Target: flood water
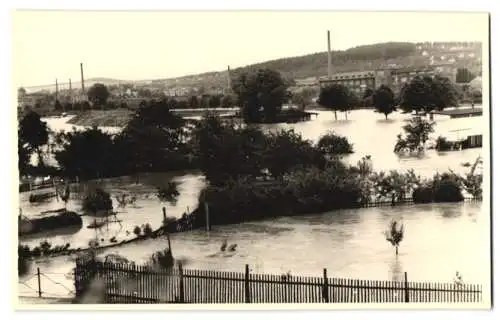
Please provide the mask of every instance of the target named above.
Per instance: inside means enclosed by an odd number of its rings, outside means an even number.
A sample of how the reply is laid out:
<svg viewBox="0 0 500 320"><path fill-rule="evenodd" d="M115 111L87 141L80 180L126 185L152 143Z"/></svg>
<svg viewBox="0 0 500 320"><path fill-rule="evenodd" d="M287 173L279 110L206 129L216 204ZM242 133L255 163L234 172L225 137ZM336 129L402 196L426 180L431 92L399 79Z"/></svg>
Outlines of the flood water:
<svg viewBox="0 0 500 320"><path fill-rule="evenodd" d="M398 279L406 270L409 281L430 281L451 282L456 271L462 274L465 282L488 285L490 268L489 207L487 203L423 205L331 211L326 213L296 217L285 217L271 220L225 226L217 226L209 233L201 230L172 235L173 257L182 260L186 268L198 268L237 271L244 271L244 264L249 264L253 273L285 273L321 276L324 267L332 277L384 280ZM484 150L478 149L441 153L429 149L423 159L399 158L391 151L407 115L393 114L387 122L383 116L368 110L352 111L346 120L335 120L332 112L318 110L318 117L308 122L263 126L264 129L293 128L312 141L330 130L349 137L356 152L345 159L353 164L365 155L371 155L375 170L412 169L424 176L450 169L460 172L468 171L460 163L474 161ZM161 206L167 207L167 215L179 217L189 208L194 208L205 179L196 172L176 175L168 174L149 174L105 180L102 186L113 195L124 192L138 196L136 207L118 208L121 225L114 223L98 232L97 237L105 240L101 244L108 244L110 237L116 236L118 242L131 236L133 226L150 223L155 229L162 221ZM48 279L42 278L42 290L52 295L62 296L70 294L65 287L72 288L71 270L74 266L74 257L64 256L34 263L32 273L20 279L33 288L37 286L36 277L30 279L36 267L58 284ZM66 231L63 235L46 235L21 239L20 242L35 246L45 238L54 245L70 242L72 247L86 246L89 240L96 237L96 231L85 227L92 221L85 217L82 229ZM167 239L154 239L110 249L105 253L118 253L138 262L145 261L156 251L167 247ZM398 258L383 234L392 218L404 220L405 234ZM171 179L179 181L180 196L176 205L162 203L155 197L155 189ZM62 204L55 201L38 205L28 204L28 192L20 195L23 213L32 217L44 210L60 208ZM239 244L234 255L222 255L218 253L222 240L228 238L228 242ZM437 119L436 135L455 127L451 119ZM37 293L23 285L19 285L20 295L32 296ZM79 200L70 200L67 208L80 212ZM344 114L339 113L338 118L344 119ZM49 118L49 127L55 123Z"/></svg>

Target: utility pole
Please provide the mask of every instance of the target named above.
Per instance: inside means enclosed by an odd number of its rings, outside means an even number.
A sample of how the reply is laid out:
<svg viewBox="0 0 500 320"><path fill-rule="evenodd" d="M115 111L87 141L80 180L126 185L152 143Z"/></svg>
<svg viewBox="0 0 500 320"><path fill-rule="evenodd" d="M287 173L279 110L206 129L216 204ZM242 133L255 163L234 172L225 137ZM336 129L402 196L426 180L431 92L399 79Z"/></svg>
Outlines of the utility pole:
<svg viewBox="0 0 500 320"><path fill-rule="evenodd" d="M331 80L332 78L332 60L331 47L330 36L330 32L328 29L327 33L327 37L328 55L328 79Z"/></svg>
<svg viewBox="0 0 500 320"><path fill-rule="evenodd" d="M58 97L58 81L56 77L55 82L55 87L56 85L55 90L55 97L57 103Z"/></svg>

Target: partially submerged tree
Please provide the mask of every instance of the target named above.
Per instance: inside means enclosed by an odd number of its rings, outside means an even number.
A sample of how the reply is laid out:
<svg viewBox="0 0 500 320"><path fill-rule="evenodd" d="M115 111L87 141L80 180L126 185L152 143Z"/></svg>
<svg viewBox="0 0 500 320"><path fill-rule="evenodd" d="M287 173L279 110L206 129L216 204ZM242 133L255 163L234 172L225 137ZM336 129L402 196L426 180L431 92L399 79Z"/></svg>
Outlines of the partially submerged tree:
<svg viewBox="0 0 500 320"><path fill-rule="evenodd" d="M416 150L421 151L425 150L425 144L429 138L430 133L434 132L434 127L435 123L426 120L419 117L413 117L408 124L402 127L405 132L405 136L404 138L400 135L398 135L398 140L394 148L394 152L399 153L405 150L412 152Z"/></svg>
<svg viewBox="0 0 500 320"><path fill-rule="evenodd" d="M47 144L49 137L49 131L46 122L41 121L40 117L35 111L30 111L20 120L18 127L18 137L19 145L25 150L21 150L21 155L20 160L25 161L25 157L31 155L32 152L36 152L38 156L39 164L43 166L44 165L42 151L41 147Z"/></svg>
<svg viewBox="0 0 500 320"><path fill-rule="evenodd" d="M391 221L389 230L385 233L386 239L389 243L390 242L395 249L396 255L398 255L399 244L400 244L403 239L404 233L404 226L402 222L399 227L398 229L398 222L393 220L394 221Z"/></svg>
<svg viewBox="0 0 500 320"><path fill-rule="evenodd" d="M384 114L386 119L389 114L396 110L395 105L395 97L393 92L391 88L387 86L382 85L373 93L372 100L373 105L377 112Z"/></svg>
<svg viewBox="0 0 500 320"><path fill-rule="evenodd" d="M353 147L346 137L338 135L332 132L322 135L316 145L319 150L325 155L330 156L340 155L353 153Z"/></svg>
<svg viewBox="0 0 500 320"><path fill-rule="evenodd" d="M433 77L425 76L416 76L410 83L406 83L401 90L401 98L400 107L407 112L424 112L426 115L435 110L439 111L447 107L455 107L458 103L458 93L449 79L437 76Z"/></svg>
<svg viewBox="0 0 500 320"><path fill-rule="evenodd" d="M273 121L281 110L282 106L286 99L287 95L287 85L279 72L269 69L258 69L256 70L247 72L240 75L233 81L232 86L233 90L237 96L238 101L243 117L247 123L258 122L262 119L269 121Z"/></svg>
<svg viewBox="0 0 500 320"><path fill-rule="evenodd" d="M111 214L113 209L112 201L109 193L100 188L97 188L93 191L89 192L83 200L82 204L83 210L89 213L94 216L107 216Z"/></svg>
<svg viewBox="0 0 500 320"><path fill-rule="evenodd" d="M335 120L337 120L337 111L345 112L346 120L347 118L347 111L352 109L353 102L353 98L351 93L347 87L341 84L331 84L321 88L318 101L316 102L321 106L333 110L335 115Z"/></svg>
<svg viewBox="0 0 500 320"><path fill-rule="evenodd" d="M168 202L172 204L176 204L177 198L180 194L178 190L178 183L174 181L170 181L164 187L158 188L157 195L160 200L160 201L164 201Z"/></svg>

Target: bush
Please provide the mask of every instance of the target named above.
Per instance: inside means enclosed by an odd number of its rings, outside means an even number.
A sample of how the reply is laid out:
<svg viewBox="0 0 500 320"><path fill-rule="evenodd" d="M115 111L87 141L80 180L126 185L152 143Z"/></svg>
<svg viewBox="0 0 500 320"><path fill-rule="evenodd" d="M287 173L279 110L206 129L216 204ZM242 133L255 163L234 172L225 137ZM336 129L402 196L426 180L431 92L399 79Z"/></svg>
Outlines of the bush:
<svg viewBox="0 0 500 320"><path fill-rule="evenodd" d="M153 232L152 228L149 223L146 223L144 227L143 228L143 234L148 237L152 236Z"/></svg>
<svg viewBox="0 0 500 320"><path fill-rule="evenodd" d="M110 194L98 187L95 191L90 193L84 198L82 206L84 210L91 213L95 215L102 211L105 211L107 215L113 208L111 199Z"/></svg>
<svg viewBox="0 0 500 320"><path fill-rule="evenodd" d="M317 144L317 148L324 154L329 155L333 155L348 154L353 153L353 148L346 137L340 136L333 133L329 133L320 137L320 138Z"/></svg>
<svg viewBox="0 0 500 320"><path fill-rule="evenodd" d="M460 202L464 200L464 198L461 192L461 188L459 184L452 180L443 180L438 183L434 190L434 202Z"/></svg>
<svg viewBox="0 0 500 320"><path fill-rule="evenodd" d="M135 226L133 230L133 232L136 236L140 236L141 234L141 228L139 226Z"/></svg>
<svg viewBox="0 0 500 320"><path fill-rule="evenodd" d="M436 141L436 150L439 151L448 151L452 149L453 143L449 141L445 138L441 136L439 136Z"/></svg>
<svg viewBox="0 0 500 320"><path fill-rule="evenodd" d="M420 188L416 188L413 192L412 199L413 197L413 202L417 204L424 203L429 203L433 202L433 191L431 187L418 187Z"/></svg>
<svg viewBox="0 0 500 320"><path fill-rule="evenodd" d="M204 203L205 198L209 204L211 224L222 224L237 223L271 217L297 215L321 212L336 209L358 207L362 198L362 191L359 181L348 174L345 166L331 166L324 170L312 167L304 169L298 169L284 176L282 180L263 182L247 179L232 180L223 186L209 186L202 191L199 203ZM204 225L204 208L195 210L196 216L193 223L194 227L200 227Z"/></svg>

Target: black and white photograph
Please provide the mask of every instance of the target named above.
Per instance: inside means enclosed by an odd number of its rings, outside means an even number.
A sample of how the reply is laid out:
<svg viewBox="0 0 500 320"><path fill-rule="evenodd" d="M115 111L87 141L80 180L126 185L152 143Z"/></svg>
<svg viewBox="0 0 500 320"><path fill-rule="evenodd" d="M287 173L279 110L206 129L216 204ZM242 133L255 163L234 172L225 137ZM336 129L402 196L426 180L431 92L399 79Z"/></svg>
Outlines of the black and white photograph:
<svg viewBox="0 0 500 320"><path fill-rule="evenodd" d="M337 11L80 11L19 9L12 12L12 87L17 99L17 156L18 179L18 205L10 209L18 216L16 295L18 310L40 307L56 310L59 305L163 305L170 307L246 305L266 306L287 305L299 310L308 306L418 307L489 309L492 303L491 164L490 40L489 13Z"/></svg>

